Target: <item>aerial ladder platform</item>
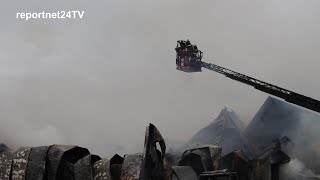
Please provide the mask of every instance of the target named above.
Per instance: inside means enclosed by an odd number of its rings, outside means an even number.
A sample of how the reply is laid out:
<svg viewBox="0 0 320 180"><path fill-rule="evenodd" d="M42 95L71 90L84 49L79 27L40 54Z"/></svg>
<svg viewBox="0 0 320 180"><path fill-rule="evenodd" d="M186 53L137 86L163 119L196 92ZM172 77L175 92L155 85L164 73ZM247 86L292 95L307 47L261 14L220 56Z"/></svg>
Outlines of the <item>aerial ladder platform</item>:
<svg viewBox="0 0 320 180"><path fill-rule="evenodd" d="M251 77L234 71L211 63L204 62L202 61L203 53L198 49L196 45L192 45L189 40L183 41L185 40L179 40L175 49L176 51L176 69L186 72L200 72L203 70L200 68L205 68L216 72L224 75L227 77L254 87L254 88L266 93L270 94L283 99L288 102L320 113L320 101L300 94L271 84Z"/></svg>

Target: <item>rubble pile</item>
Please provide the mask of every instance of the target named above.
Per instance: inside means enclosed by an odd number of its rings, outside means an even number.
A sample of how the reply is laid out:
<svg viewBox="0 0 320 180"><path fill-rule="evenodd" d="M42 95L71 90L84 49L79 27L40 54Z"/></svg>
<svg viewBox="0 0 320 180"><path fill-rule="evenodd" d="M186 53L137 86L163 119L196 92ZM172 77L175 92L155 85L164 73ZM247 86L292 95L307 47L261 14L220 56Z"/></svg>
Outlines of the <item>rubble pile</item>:
<svg viewBox="0 0 320 180"><path fill-rule="evenodd" d="M155 126L151 124L147 127L144 148L144 153L128 154L122 157L117 154L112 157L102 158L92 154L85 148L69 145L56 145L37 147L21 147L16 151L12 151L4 145L1 145L0 153L0 180L22 180L26 179L31 180L91 180L132 179L171 179L172 170L165 158L165 153L166 147L163 138ZM159 143L160 150L156 148Z"/></svg>
<svg viewBox="0 0 320 180"><path fill-rule="evenodd" d="M306 151L312 153L318 143L312 143L314 137L304 131L311 129L307 127L301 129L301 120L319 120L319 116L273 98L268 98L250 123L247 129L234 111L224 108L214 121L194 135L186 145L185 151L181 154L166 153L166 144L161 134L152 123L146 129L143 153L127 154L123 156L116 154L111 157L103 158L92 154L85 148L68 145L56 145L37 147L21 147L17 151L13 151L4 144L0 144L0 180L7 180L24 179L31 180L103 180L198 180L205 180L209 179L220 180L275 180L284 179L279 175L282 168L286 166L292 158L298 158L305 162L311 162L307 164L316 170L319 156L301 153L298 147L302 144L310 143ZM317 179L316 175L305 175L300 172L290 172L290 179ZM297 133L302 133L311 139L300 142L297 138ZM313 162L308 161L311 155ZM316 127L317 123L311 124Z"/></svg>

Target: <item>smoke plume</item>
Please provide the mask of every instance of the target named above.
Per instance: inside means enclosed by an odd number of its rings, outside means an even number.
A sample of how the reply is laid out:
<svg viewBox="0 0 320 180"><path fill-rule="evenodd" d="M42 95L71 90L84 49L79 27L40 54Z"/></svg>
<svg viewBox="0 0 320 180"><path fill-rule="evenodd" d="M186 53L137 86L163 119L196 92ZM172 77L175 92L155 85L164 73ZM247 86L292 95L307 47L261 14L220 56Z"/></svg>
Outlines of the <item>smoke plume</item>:
<svg viewBox="0 0 320 180"><path fill-rule="evenodd" d="M0 6L0 83L0 142L6 142L10 147L29 146L57 143L74 144L87 147L101 147L92 152L101 154L110 153L105 147L116 146L109 151L122 149L123 153L142 150L145 127L149 122L154 123L166 138L185 141L216 117L224 106L237 110L242 120L251 119L266 98L266 94L212 72L205 70L201 73L187 74L175 70L175 54L174 50L176 40L188 38L204 52L204 61L211 62L293 90L320 99L320 86L311 82L317 82L319 75L319 50L320 44L319 1L312 1L305 2L292 0L278 1L197 1L186 0L168 1L148 1L144 0L132 1L41 1L32 0L21 2L7 2ZM16 19L16 12L53 12L63 10L85 10L84 19L38 19L28 20Z"/></svg>
<svg viewBox="0 0 320 180"><path fill-rule="evenodd" d="M283 180L293 180L306 179L310 178L311 179L320 179L320 176L315 174L312 169L307 168L304 163L297 159L293 159L287 164L283 165L280 169L281 169L280 174L280 179Z"/></svg>

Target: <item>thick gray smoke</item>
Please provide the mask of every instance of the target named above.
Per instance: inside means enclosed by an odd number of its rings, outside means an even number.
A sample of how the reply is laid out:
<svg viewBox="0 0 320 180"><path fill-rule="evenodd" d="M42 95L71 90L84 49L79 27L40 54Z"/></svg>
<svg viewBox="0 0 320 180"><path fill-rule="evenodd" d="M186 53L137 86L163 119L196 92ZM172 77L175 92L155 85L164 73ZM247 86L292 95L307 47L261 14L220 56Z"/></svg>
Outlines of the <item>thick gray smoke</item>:
<svg viewBox="0 0 320 180"><path fill-rule="evenodd" d="M297 162L295 162L295 158L301 161L301 166L303 165L304 169L301 173L305 172L305 174L308 174L306 170L314 168L310 171L320 172L320 151L319 146L320 148L319 140L320 134L319 130L320 126L320 116L312 112L305 111L300 113L300 120L296 130L297 131L291 132L291 138L294 144L294 148L289 150L288 152L292 158L294 158L293 162L289 165L289 169L290 168L296 167Z"/></svg>
<svg viewBox="0 0 320 180"><path fill-rule="evenodd" d="M29 1L20 2L5 1L0 8L0 83L0 141L6 143L11 147L60 143L75 144L88 147L100 147L93 150L103 155L114 150L128 152L142 149L144 131L149 122L154 123L166 138L177 140L187 140L216 116L224 106L235 109L242 119L251 119L268 95L209 71L195 74L186 74L175 70L175 54L174 49L176 40L188 38L204 52L204 61L215 63L229 68L319 99L320 86L316 83L319 77L318 64L320 42L319 1L311 0L306 2L293 0L277 1L217 1L205 0L200 2L191 0L165 1L81 1ZM70 20L55 20L41 19L25 21L15 18L17 12L51 12L59 10L85 10L84 19ZM114 146L110 151L105 149Z"/></svg>
<svg viewBox="0 0 320 180"><path fill-rule="evenodd" d="M320 175L315 174L312 169L307 168L305 164L301 161L297 159L292 159L289 163L282 166L281 168L280 175L280 179L283 180L292 180L309 179L319 179L320 177Z"/></svg>

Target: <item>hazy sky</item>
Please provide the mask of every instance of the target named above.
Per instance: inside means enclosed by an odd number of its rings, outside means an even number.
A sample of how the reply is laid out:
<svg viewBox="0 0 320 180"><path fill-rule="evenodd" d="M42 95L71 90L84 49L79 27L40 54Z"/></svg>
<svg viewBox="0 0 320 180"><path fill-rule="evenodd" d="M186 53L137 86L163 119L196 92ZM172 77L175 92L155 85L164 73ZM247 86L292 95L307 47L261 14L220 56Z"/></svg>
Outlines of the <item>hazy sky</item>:
<svg viewBox="0 0 320 180"><path fill-rule="evenodd" d="M299 1L295 0L249 1L232 0L228 1L204 0L200 1L182 0L176 1L172 0L100 1L29 1L17 2L8 1L1 3L0 12L0 123L0 141L5 142L12 146L30 146L59 143L101 147L105 144L118 144L131 151L143 146L145 127L150 123L154 123L165 137L174 140L187 140L201 128L205 126L216 117L224 106L234 109L244 121L250 121L268 95L218 74L204 69L202 73L188 74L175 70L175 46L178 39L189 39L204 52L204 61L214 63L320 100L319 70L320 44L320 0ZM62 20L39 19L26 21L15 18L17 12L54 12L60 10L85 10L84 19Z"/></svg>

